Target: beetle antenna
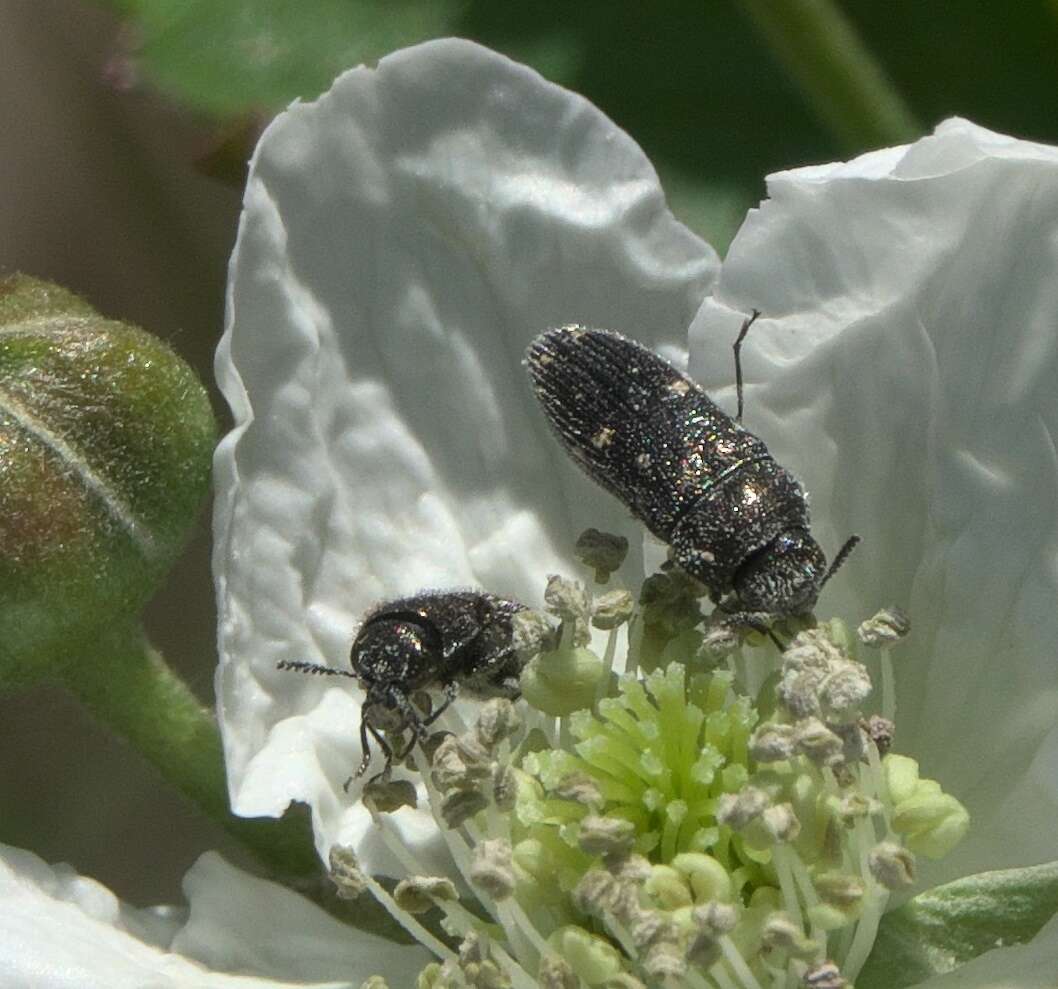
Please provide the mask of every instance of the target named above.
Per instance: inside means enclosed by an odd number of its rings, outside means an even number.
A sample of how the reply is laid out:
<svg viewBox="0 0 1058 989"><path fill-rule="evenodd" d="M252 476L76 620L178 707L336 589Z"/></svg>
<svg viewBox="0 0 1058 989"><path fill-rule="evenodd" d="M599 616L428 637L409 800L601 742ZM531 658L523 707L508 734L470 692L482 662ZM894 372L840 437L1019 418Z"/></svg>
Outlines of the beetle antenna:
<svg viewBox="0 0 1058 989"><path fill-rule="evenodd" d="M824 586L844 563L861 539L858 535L852 535L844 544L834 559L820 584L820 589Z"/></svg>
<svg viewBox="0 0 1058 989"><path fill-rule="evenodd" d="M737 409L736 422L741 423L743 414L744 403L743 398L743 381L741 361L741 346L750 328L761 314L759 310L754 308L742 324L736 340L733 346L734 353L737 400Z"/></svg>
<svg viewBox="0 0 1058 989"><path fill-rule="evenodd" d="M290 670L315 675L332 675L349 677L356 679L357 675L349 671L303 661L282 661L277 664L277 670Z"/></svg>

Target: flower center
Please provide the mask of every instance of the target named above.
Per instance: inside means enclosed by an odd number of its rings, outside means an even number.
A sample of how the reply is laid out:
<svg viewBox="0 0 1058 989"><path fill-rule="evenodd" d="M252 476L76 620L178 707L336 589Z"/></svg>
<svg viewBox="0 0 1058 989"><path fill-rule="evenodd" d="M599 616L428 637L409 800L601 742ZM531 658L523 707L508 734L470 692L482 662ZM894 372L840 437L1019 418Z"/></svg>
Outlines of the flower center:
<svg viewBox="0 0 1058 989"><path fill-rule="evenodd" d="M841 620L750 630L727 625L723 608L703 618L700 586L676 569L665 569L643 583L637 602L623 589L594 595L580 583L552 577L544 596L553 620L531 612L516 617L515 639L526 657L520 702L494 699L476 707L476 723L440 737L429 759L419 750L412 757L456 867L479 900L466 905L451 880L425 876L413 853L402 845L387 815L415 798L408 780L369 785L363 797L407 875L392 893L358 871L345 849L332 853L332 874L354 894L366 886L439 959L420 976L421 987L695 987L699 989L848 986L866 961L891 890L913 883L915 852L939 858L961 839L969 825L966 810L932 781L920 779L915 760L890 753L894 711L890 647L909 630L899 611L881 612L851 635ZM602 583L619 564L606 555L614 540L597 533L581 556ZM881 713L869 714L869 663L883 674ZM416 918L440 909L441 933L434 933ZM626 645L623 675L613 673L621 639ZM591 649L593 625L604 645Z"/></svg>

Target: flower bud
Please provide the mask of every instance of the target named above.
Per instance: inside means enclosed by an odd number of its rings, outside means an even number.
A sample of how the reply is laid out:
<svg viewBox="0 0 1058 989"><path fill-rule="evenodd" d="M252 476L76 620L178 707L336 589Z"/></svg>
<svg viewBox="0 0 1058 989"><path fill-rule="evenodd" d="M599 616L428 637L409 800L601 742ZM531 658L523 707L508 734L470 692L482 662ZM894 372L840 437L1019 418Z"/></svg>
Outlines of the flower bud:
<svg viewBox="0 0 1058 989"><path fill-rule="evenodd" d="M570 925L554 931L548 939L548 943L572 968L581 979L589 985L597 985L619 974L622 968L620 956L614 947L604 940L579 927Z"/></svg>
<svg viewBox="0 0 1058 989"><path fill-rule="evenodd" d="M651 874L644 885L644 889L659 907L666 910L672 910L689 905L693 902L690 889L676 869L662 864L652 865Z"/></svg>
<svg viewBox="0 0 1058 989"><path fill-rule="evenodd" d="M921 785L915 794L895 807L892 821L894 830L903 836L909 849L933 859L942 858L959 843L968 831L970 819L967 810L954 796ZM934 781L920 781L926 783Z"/></svg>
<svg viewBox="0 0 1058 989"><path fill-rule="evenodd" d="M910 798L915 794L919 781L919 769L917 761L909 757L896 754L888 754L882 762L884 779L889 796L894 804L898 804Z"/></svg>
<svg viewBox="0 0 1058 989"><path fill-rule="evenodd" d="M538 710L553 716L565 716L575 711L591 707L595 697L596 687L605 670L602 660L587 648L578 647L540 654L523 667L520 679L521 691L527 702Z"/></svg>
<svg viewBox="0 0 1058 989"><path fill-rule="evenodd" d="M32 677L48 671L54 661L78 656L84 643L97 637L99 631L136 617L175 561L207 489L216 426L205 391L189 367L161 341L130 325L104 319L70 292L18 274L0 281L0 459L0 628L0 676Z"/></svg>
<svg viewBox="0 0 1058 989"><path fill-rule="evenodd" d="M732 897L733 890L731 877L722 864L714 857L701 853L688 852L677 854L672 861L672 867L687 878L697 903L720 901L729 901Z"/></svg>

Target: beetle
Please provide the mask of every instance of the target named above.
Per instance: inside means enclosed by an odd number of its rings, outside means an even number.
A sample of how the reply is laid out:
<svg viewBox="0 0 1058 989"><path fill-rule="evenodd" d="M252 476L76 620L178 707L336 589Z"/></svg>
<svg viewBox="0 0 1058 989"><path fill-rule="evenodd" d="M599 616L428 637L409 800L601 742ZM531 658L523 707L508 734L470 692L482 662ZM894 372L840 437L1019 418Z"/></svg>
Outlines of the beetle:
<svg viewBox="0 0 1058 989"><path fill-rule="evenodd" d="M461 690L478 698L518 696L521 663L513 644L512 617L526 607L518 602L485 592L470 590L425 591L378 605L366 615L350 648L351 671L298 661L282 661L277 668L312 674L342 676L357 679L366 695L361 709L360 734L363 756L354 778L365 774L372 758L367 735L371 734L385 755L385 767L374 779L388 775L393 761L403 760L416 744L428 738L427 728L438 719ZM421 713L410 699L418 691L443 690L446 699L433 713ZM401 732L411 729L411 739L402 751L396 754L381 732Z"/></svg>
<svg viewBox="0 0 1058 989"><path fill-rule="evenodd" d="M534 390L556 435L573 459L591 478L618 497L653 534L671 546L675 563L706 586L715 603L733 591L737 602L728 622L753 627L784 617L810 614L822 588L860 540L855 535L846 542L828 570L824 554L810 532L807 496L798 482L774 460L763 441L742 426L741 343L758 314L756 310L742 325L734 347L739 413L733 420L693 381L654 352L615 332L569 325L540 334L529 347L526 362Z"/></svg>

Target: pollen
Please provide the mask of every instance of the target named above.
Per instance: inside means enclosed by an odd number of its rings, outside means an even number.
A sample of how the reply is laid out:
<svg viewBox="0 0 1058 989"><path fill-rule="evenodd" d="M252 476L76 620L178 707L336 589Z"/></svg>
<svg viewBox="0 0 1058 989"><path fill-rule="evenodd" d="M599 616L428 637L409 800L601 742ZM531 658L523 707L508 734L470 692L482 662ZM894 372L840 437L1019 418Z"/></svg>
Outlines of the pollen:
<svg viewBox="0 0 1058 989"><path fill-rule="evenodd" d="M595 448L601 450L610 446L616 434L615 430L610 427L602 427L592 438L592 443Z"/></svg>

